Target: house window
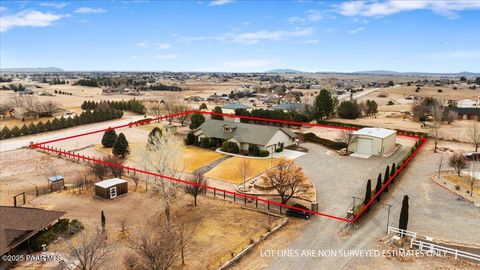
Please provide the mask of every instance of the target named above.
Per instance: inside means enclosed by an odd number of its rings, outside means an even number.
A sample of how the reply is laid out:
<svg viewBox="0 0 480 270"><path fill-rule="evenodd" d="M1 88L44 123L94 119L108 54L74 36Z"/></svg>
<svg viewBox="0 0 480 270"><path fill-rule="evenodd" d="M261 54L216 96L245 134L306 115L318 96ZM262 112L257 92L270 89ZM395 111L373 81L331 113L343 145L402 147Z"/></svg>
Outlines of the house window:
<svg viewBox="0 0 480 270"><path fill-rule="evenodd" d="M225 132L229 132L230 130L231 129L227 126L224 126L224 130Z"/></svg>

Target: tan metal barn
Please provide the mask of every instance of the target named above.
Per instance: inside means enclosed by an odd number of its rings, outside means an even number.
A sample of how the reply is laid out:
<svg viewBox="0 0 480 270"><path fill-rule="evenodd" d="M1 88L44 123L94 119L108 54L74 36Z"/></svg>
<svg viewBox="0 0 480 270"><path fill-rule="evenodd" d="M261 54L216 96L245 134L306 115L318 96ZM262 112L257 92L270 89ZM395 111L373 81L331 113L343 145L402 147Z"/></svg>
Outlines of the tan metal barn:
<svg viewBox="0 0 480 270"><path fill-rule="evenodd" d="M124 180L117 178L113 178L111 179L110 179L95 183L95 195L96 195L102 198L108 199L112 199L120 195L128 193L128 182Z"/></svg>
<svg viewBox="0 0 480 270"><path fill-rule="evenodd" d="M368 157L372 155L379 156L387 155L394 151L396 146L396 131L394 130L379 128L362 128L362 129L352 132L350 142L348 149L349 151L361 156Z"/></svg>

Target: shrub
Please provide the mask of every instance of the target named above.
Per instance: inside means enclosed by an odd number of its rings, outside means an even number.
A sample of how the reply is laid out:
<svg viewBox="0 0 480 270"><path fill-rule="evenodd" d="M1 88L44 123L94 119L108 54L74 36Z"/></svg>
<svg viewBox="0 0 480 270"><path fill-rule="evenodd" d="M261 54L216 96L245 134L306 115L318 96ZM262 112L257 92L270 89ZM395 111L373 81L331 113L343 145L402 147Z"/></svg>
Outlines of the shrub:
<svg viewBox="0 0 480 270"><path fill-rule="evenodd" d="M191 132L192 133L188 133L185 142L186 145L193 145L195 142L195 137L193 133Z"/></svg>
<svg viewBox="0 0 480 270"><path fill-rule="evenodd" d="M261 157L266 157L270 155L270 152L267 150L260 150L259 155Z"/></svg>
<svg viewBox="0 0 480 270"><path fill-rule="evenodd" d="M297 135L303 135L303 139L306 141L307 141L323 145L323 146L336 150L340 150L348 146L345 143L333 141L327 139L321 138L316 135L315 134L310 132L311 133L302 134L297 133Z"/></svg>
<svg viewBox="0 0 480 270"><path fill-rule="evenodd" d="M258 146L256 145L249 145L249 150L248 150L250 155L257 156L259 156L260 150Z"/></svg>
<svg viewBox="0 0 480 270"><path fill-rule="evenodd" d="M230 143L226 141L222 143L222 145L221 150L225 152L229 152L228 149L229 151Z"/></svg>
<svg viewBox="0 0 480 270"><path fill-rule="evenodd" d="M392 106L390 105L394 105L394 102L390 100L391 101L388 101L387 105Z"/></svg>
<svg viewBox="0 0 480 270"><path fill-rule="evenodd" d="M207 138L202 138L201 141L201 147L204 148L209 148L210 146L210 140Z"/></svg>
<svg viewBox="0 0 480 270"><path fill-rule="evenodd" d="M455 185L455 188L457 191L460 190L460 186L459 185Z"/></svg>

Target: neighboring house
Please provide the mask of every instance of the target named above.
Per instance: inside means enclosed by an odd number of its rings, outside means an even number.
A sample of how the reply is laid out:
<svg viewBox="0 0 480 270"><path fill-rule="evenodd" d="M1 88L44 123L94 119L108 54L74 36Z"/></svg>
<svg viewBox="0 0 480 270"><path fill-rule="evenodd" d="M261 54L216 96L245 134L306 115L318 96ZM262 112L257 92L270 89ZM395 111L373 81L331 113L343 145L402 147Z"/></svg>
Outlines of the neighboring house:
<svg viewBox="0 0 480 270"><path fill-rule="evenodd" d="M233 144L237 144L240 150L244 152L248 151L250 145L257 145L261 150L265 149L270 151L289 146L297 143L297 135L288 129L286 128L264 125L260 125L219 120L214 120L208 119L199 128L194 131L194 134L199 142L200 142L202 138L207 138L219 147L223 142L227 141Z"/></svg>
<svg viewBox="0 0 480 270"><path fill-rule="evenodd" d="M11 113L14 117L23 121L23 120L30 119L35 119L39 117L39 113L37 112L24 107L18 107L11 109Z"/></svg>
<svg viewBox="0 0 480 270"><path fill-rule="evenodd" d="M351 133L350 143L348 147L348 151L364 155L369 156L373 155L380 156L391 153L395 149L396 141L396 131L387 129L379 128L362 128L362 129L355 131Z"/></svg>
<svg viewBox="0 0 480 270"><path fill-rule="evenodd" d="M455 107L450 108L450 109L458 114L458 119L465 119L463 120L479 118L480 116L480 108L478 107L465 108Z"/></svg>
<svg viewBox="0 0 480 270"><path fill-rule="evenodd" d="M477 101L469 99L461 99L456 102L457 107L462 108L468 108L477 107Z"/></svg>
<svg viewBox="0 0 480 270"><path fill-rule="evenodd" d="M22 249L29 249L29 239L45 228L48 227L62 217L66 212L62 212L32 208L22 207L18 207L0 206L0 255L9 254L13 254ZM0 261L0 269L2 269L2 264Z"/></svg>
<svg viewBox="0 0 480 270"><path fill-rule="evenodd" d="M275 105L271 108L277 110L290 111L294 111L299 112L303 109L304 105L305 104L299 103L291 103L286 102Z"/></svg>
<svg viewBox="0 0 480 270"><path fill-rule="evenodd" d="M223 106L222 105L222 109L223 113L235 113L235 110L238 109L243 109L247 110L251 108L251 107L248 106L240 103L230 103Z"/></svg>

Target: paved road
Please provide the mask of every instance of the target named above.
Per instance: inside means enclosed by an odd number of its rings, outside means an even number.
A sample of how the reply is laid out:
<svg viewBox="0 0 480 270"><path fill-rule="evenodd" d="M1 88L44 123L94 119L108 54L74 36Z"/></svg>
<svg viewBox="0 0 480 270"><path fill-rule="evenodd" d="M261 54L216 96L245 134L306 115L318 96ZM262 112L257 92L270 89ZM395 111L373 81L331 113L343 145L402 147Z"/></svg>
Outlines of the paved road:
<svg viewBox="0 0 480 270"><path fill-rule="evenodd" d="M382 196L382 202L392 204L390 226L398 226L398 219L403 197L406 193L410 198L410 209L409 230L416 231L422 235L427 235L436 238L453 240L461 242L467 242L480 243L480 235L477 222L480 218L480 209L468 202L461 200L455 195L434 184L430 178L438 165L439 154L432 154L430 142L402 174L400 181L397 181L388 194ZM317 218L309 223L300 234L285 248L296 250L360 250L373 248L376 240L386 232L387 208L377 204L368 215L368 220L364 220L361 225L354 228L350 236L342 236L338 235L339 222L323 218ZM358 267L357 262L361 259L353 257L301 257L277 257L271 263L267 269L348 269Z"/></svg>
<svg viewBox="0 0 480 270"><path fill-rule="evenodd" d="M21 148L29 145L31 141L38 142L52 140L83 133L120 125L126 124L130 122L139 120L144 119L144 116L126 116L120 119L102 122L91 124L84 125L50 132L8 139L0 141L0 152L4 152L13 150Z"/></svg>
<svg viewBox="0 0 480 270"><path fill-rule="evenodd" d="M375 91L381 89L379 88L372 88L374 89L369 89L353 94L353 99L356 100L369 94ZM351 99L349 94L347 95L343 95L338 97L339 102Z"/></svg>

